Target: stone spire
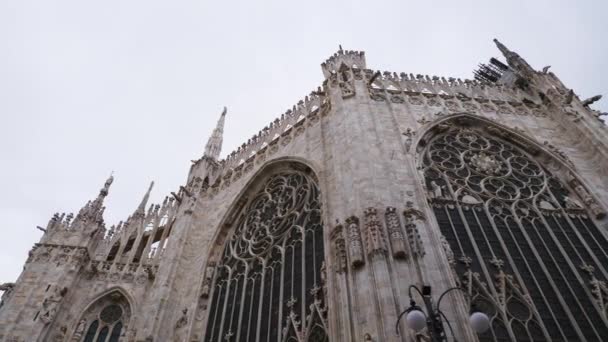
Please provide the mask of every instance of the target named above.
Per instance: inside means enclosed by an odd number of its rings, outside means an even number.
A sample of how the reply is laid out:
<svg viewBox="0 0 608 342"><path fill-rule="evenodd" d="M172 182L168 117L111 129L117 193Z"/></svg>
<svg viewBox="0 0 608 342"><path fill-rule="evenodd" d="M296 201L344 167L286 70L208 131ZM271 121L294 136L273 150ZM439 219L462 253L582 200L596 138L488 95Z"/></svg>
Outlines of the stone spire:
<svg viewBox="0 0 608 342"><path fill-rule="evenodd" d="M531 77L535 72L533 68L521 57L516 52L509 50L506 46L496 39L493 40L493 41L506 59L509 66L517 72L521 74L526 77Z"/></svg>
<svg viewBox="0 0 608 342"><path fill-rule="evenodd" d="M109 193L109 189L114 180L113 174L111 174L104 184L104 185L100 191L96 199L93 201L91 206L94 211L97 211L102 210L103 206L103 202L105 198L108 194Z"/></svg>
<svg viewBox="0 0 608 342"><path fill-rule="evenodd" d="M211 136L209 139L205 148L204 156L208 157L212 159L217 160L221 152L223 139L223 131L226 113L228 108L224 107L223 111Z"/></svg>
<svg viewBox="0 0 608 342"><path fill-rule="evenodd" d="M154 185L154 181L153 180L150 184L148 189L138 207L133 215L133 217L144 217L145 215L145 209L152 189Z"/></svg>
<svg viewBox="0 0 608 342"><path fill-rule="evenodd" d="M113 175L109 175L111 176L105 182L96 199L92 201L88 201L80 210L76 216L71 224L72 227L75 228L86 225L93 222L99 223L103 223L103 213L105 209L103 205L104 199L108 195L110 187L114 180Z"/></svg>

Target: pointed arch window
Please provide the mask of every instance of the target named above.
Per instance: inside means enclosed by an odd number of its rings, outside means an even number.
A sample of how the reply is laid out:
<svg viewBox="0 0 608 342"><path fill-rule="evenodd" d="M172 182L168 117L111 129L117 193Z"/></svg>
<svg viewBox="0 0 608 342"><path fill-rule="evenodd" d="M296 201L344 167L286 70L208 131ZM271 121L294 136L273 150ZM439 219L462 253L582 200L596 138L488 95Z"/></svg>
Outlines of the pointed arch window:
<svg viewBox="0 0 608 342"><path fill-rule="evenodd" d="M515 144L487 132L482 127L460 126L456 123L430 139L423 151L422 159L425 181L431 203L442 234L442 241L458 282L469 291L471 296L492 319L491 329L480 337L480 341L600 341L608 335L608 290L606 283L608 272L608 241L605 233L598 229L584 204L588 202L545 168L532 156Z"/></svg>
<svg viewBox="0 0 608 342"><path fill-rule="evenodd" d="M116 291L99 299L89 306L79 321L72 335L71 341L94 342L117 342L125 335L126 329L130 316L130 308L126 299L121 293Z"/></svg>
<svg viewBox="0 0 608 342"><path fill-rule="evenodd" d="M234 231L224 246L224 252L218 264L204 341L328 341L324 291L324 253L320 198L317 183L310 171L298 169L277 172L266 180L237 218Z"/></svg>

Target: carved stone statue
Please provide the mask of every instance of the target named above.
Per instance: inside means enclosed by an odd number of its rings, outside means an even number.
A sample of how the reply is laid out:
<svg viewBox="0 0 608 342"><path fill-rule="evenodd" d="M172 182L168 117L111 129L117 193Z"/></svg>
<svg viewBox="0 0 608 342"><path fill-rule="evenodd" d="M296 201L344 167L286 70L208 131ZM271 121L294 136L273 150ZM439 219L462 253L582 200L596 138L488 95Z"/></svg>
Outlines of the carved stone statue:
<svg viewBox="0 0 608 342"><path fill-rule="evenodd" d="M568 209L581 209L582 207L582 205L576 200L566 195L565 195L563 199L565 204L565 207Z"/></svg>
<svg viewBox="0 0 608 342"><path fill-rule="evenodd" d="M80 341L80 340L84 333L86 328L86 319L82 319L78 324L75 330L74 334L72 338L72 341Z"/></svg>
<svg viewBox="0 0 608 342"><path fill-rule="evenodd" d="M405 137L404 145L406 153L407 151L408 153L410 149L412 144L412 140L413 136L415 133L411 128L407 128L407 129L403 134Z"/></svg>
<svg viewBox="0 0 608 342"><path fill-rule="evenodd" d="M203 282L201 290L201 295L199 295L203 298L208 298L208 297L210 293L211 284L213 279L213 275L215 270L215 263L211 262L205 269L204 279Z"/></svg>
<svg viewBox="0 0 608 342"><path fill-rule="evenodd" d="M51 293L43 300L42 307L42 313L40 317L42 321L46 324L51 323L54 319L61 301L67 291L65 288L61 290L54 284L51 288Z"/></svg>
<svg viewBox="0 0 608 342"><path fill-rule="evenodd" d="M571 179L570 183L579 197L583 200L583 202L593 214L596 218L601 219L607 214L605 212L595 199L577 179L572 176L571 175Z"/></svg>
<svg viewBox="0 0 608 342"><path fill-rule="evenodd" d="M450 264L454 264L455 263L455 259L454 254L449 243L445 237L444 235L440 235L440 241L443 248L446 254L448 261Z"/></svg>
<svg viewBox="0 0 608 342"><path fill-rule="evenodd" d="M417 225L415 220L425 220L425 218L421 211L415 208L414 207L412 202L408 201L406 204L406 208L403 213L404 217L404 224L407 238L412 256L415 258L419 258L425 256L425 251Z"/></svg>
<svg viewBox="0 0 608 342"><path fill-rule="evenodd" d="M364 264L363 247L359 227L358 219L354 216L347 219L348 228L349 246L349 253L351 265L356 268Z"/></svg>
<svg viewBox="0 0 608 342"><path fill-rule="evenodd" d="M438 185L434 180L430 182L431 190L431 198L443 198L443 191L440 185Z"/></svg>
<svg viewBox="0 0 608 342"><path fill-rule="evenodd" d="M175 325L174 339L176 342L180 342L185 341L185 333L183 328L188 324L188 310L189 309L185 308L182 310L182 314L181 316L177 321Z"/></svg>
<svg viewBox="0 0 608 342"><path fill-rule="evenodd" d="M334 228L331 234L331 239L334 245L336 260L336 267L335 265L336 272L341 273L347 270L347 260L346 245L342 229L342 225L339 224L339 222L335 222L339 225Z"/></svg>
<svg viewBox="0 0 608 342"><path fill-rule="evenodd" d="M385 216L386 222L392 253L394 258L407 258L408 254L405 243L400 220L397 213L396 208L392 207L388 207Z"/></svg>
<svg viewBox="0 0 608 342"><path fill-rule="evenodd" d="M382 253L386 252L386 243L384 238L384 234L383 227L377 216L377 209L372 207L365 209L365 222L367 242L367 251L369 255L376 253Z"/></svg>

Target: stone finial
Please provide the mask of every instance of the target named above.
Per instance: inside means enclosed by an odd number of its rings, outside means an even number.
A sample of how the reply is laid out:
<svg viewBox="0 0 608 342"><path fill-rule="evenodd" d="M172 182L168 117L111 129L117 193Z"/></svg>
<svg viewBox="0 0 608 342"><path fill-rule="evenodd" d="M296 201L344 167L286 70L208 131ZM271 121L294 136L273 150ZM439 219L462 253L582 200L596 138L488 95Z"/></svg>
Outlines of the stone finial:
<svg viewBox="0 0 608 342"><path fill-rule="evenodd" d="M208 157L214 160L218 160L221 152L223 140L223 132L225 120L225 117L227 113L227 109L225 106L218 121L216 127L213 132L206 145L205 149L204 156Z"/></svg>

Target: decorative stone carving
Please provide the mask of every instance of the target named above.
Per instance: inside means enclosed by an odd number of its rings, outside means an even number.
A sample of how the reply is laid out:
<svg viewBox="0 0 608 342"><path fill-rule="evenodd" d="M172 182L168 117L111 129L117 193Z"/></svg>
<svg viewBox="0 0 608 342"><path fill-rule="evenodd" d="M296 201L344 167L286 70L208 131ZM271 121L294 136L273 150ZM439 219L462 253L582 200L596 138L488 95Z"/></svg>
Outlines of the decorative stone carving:
<svg viewBox="0 0 608 342"><path fill-rule="evenodd" d="M482 111L487 112L494 112L496 109L491 105L487 103L483 103L481 107Z"/></svg>
<svg viewBox="0 0 608 342"><path fill-rule="evenodd" d="M482 152L477 154L476 154L471 157L471 165L479 172L487 174L492 174L499 173L501 168L502 163L496 159L492 156Z"/></svg>
<svg viewBox="0 0 608 342"><path fill-rule="evenodd" d="M53 341L57 342L61 342L65 341L67 331L67 327L65 325L61 325L63 326L60 326L57 333L56 332L53 338Z"/></svg>
<svg viewBox="0 0 608 342"><path fill-rule="evenodd" d="M423 99L419 96L410 96L412 95L408 96L408 100L410 104L415 105L423 105L424 103Z"/></svg>
<svg viewBox="0 0 608 342"><path fill-rule="evenodd" d="M340 82L339 85L341 92L342 98L347 98L351 97L355 95L355 91L353 86L348 82Z"/></svg>
<svg viewBox="0 0 608 342"><path fill-rule="evenodd" d="M477 111L478 109L478 108L474 103L470 102L464 102L463 105L464 109L468 111Z"/></svg>
<svg viewBox="0 0 608 342"><path fill-rule="evenodd" d="M440 242L443 249L446 254L448 261L451 265L455 265L455 259L454 254L447 240L443 234L441 234L440 237Z"/></svg>
<svg viewBox="0 0 608 342"><path fill-rule="evenodd" d="M417 121L419 124L424 125L431 122L433 121L429 120L424 116L417 120Z"/></svg>
<svg viewBox="0 0 608 342"><path fill-rule="evenodd" d="M548 150L556 154L562 159L567 162L570 166L574 167L575 166L573 162L569 159L568 155L561 150L557 147L547 141L544 141L543 144Z"/></svg>
<svg viewBox="0 0 608 342"><path fill-rule="evenodd" d="M392 103L400 104L405 102L404 101L403 97L399 96L393 95L390 99Z"/></svg>
<svg viewBox="0 0 608 342"><path fill-rule="evenodd" d="M188 321L188 310L189 309L185 308L182 310L182 314L181 316L176 322L175 326L175 330L178 330L182 328L187 325Z"/></svg>
<svg viewBox="0 0 608 342"><path fill-rule="evenodd" d="M385 215L387 228L389 236L393 257L399 259L408 257L408 252L405 243L400 220L397 213L396 208L392 207L387 207Z"/></svg>
<svg viewBox="0 0 608 342"><path fill-rule="evenodd" d="M343 234L342 229L343 231L342 225L337 225L333 230L331 234L331 240L332 240L336 258L335 263L336 272L341 273L347 270L347 256L345 240Z"/></svg>
<svg viewBox="0 0 608 342"><path fill-rule="evenodd" d="M428 100L427 101L427 105L433 107L439 107L441 106L441 102L439 100L432 98Z"/></svg>
<svg viewBox="0 0 608 342"><path fill-rule="evenodd" d="M434 181L434 180L430 182L430 188L431 186L430 193L430 197L434 199L440 199L444 197L443 192L443 187L439 185ZM407 202L410 203L412 202Z"/></svg>
<svg viewBox="0 0 608 342"><path fill-rule="evenodd" d="M377 214L376 208L371 207L364 210L366 228L367 246L367 254L372 255L378 253L386 253L386 243L384 238L384 234L382 224L378 219Z"/></svg>
<svg viewBox="0 0 608 342"><path fill-rule="evenodd" d="M352 97L355 95L355 88L350 77L350 69L344 64L342 64L339 70L339 86L341 93L342 98L344 99Z"/></svg>
<svg viewBox="0 0 608 342"><path fill-rule="evenodd" d="M575 199L567 195L566 194L563 198L563 199L565 206L566 209L582 209L582 205Z"/></svg>
<svg viewBox="0 0 608 342"><path fill-rule="evenodd" d="M414 132L411 128L407 128L405 132L402 134L405 136L404 147L406 152L409 152L410 148L411 148L413 136L415 135L415 130Z"/></svg>
<svg viewBox="0 0 608 342"><path fill-rule="evenodd" d="M206 266L204 276L203 283L201 288L201 292L200 296L203 298L208 298L208 297L210 293L211 285L213 280L213 276L215 271L215 262L211 262Z"/></svg>
<svg viewBox="0 0 608 342"><path fill-rule="evenodd" d="M457 102L453 101L447 101L446 100L445 105L450 111L455 111L459 109L459 106Z"/></svg>
<svg viewBox="0 0 608 342"><path fill-rule="evenodd" d="M45 324L49 324L53 321L55 317L60 304L67 291L67 288L59 289L56 285L52 285L49 290L50 294L43 300L41 313L40 318Z"/></svg>
<svg viewBox="0 0 608 342"><path fill-rule="evenodd" d="M424 246L423 245L416 222L418 220L425 220L425 218L421 211L413 207L413 203L409 201L406 204L406 209L404 210L405 226L407 237L410 246L411 253L414 258L422 258L425 254Z"/></svg>
<svg viewBox="0 0 608 342"><path fill-rule="evenodd" d="M355 268L362 266L365 263L364 256L363 246L361 237L358 217L352 216L346 220L348 227L349 251L350 262L352 267Z"/></svg>
<svg viewBox="0 0 608 342"><path fill-rule="evenodd" d="M383 90L371 88L372 87L368 87L369 92L370 94L370 98L375 101L382 101L386 100L386 98Z"/></svg>
<svg viewBox="0 0 608 342"><path fill-rule="evenodd" d="M86 323L87 323L86 319L81 319L78 324L72 337L72 341L75 342L80 341L85 331L86 327Z"/></svg>
<svg viewBox="0 0 608 342"><path fill-rule="evenodd" d="M579 181L575 177L571 175L570 184L579 197L581 198L583 202L598 220L606 216L605 212L602 208L597 202Z"/></svg>

